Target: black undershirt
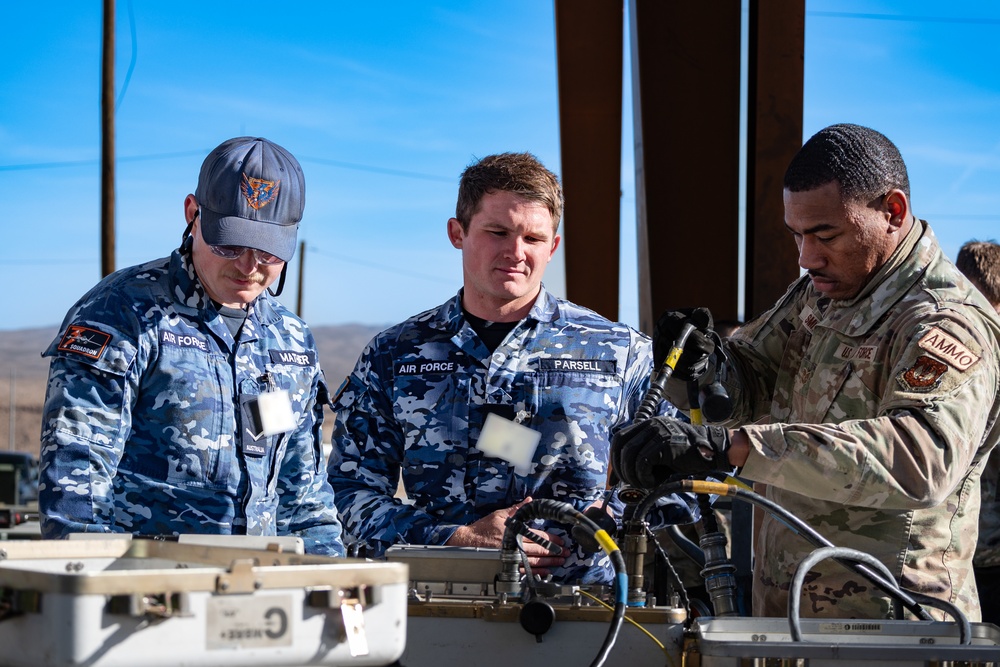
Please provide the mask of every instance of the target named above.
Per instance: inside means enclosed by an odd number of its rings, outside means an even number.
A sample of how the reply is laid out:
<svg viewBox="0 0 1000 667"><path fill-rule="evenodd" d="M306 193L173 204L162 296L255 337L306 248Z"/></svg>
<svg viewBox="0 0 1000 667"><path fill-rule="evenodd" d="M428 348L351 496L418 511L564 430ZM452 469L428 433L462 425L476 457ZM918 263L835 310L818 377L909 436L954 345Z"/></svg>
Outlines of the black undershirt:
<svg viewBox="0 0 1000 667"><path fill-rule="evenodd" d="M485 344L491 353L497 349L511 330L517 326L518 321L506 322L494 322L483 319L473 315L463 309L465 317L469 324L480 338Z"/></svg>
<svg viewBox="0 0 1000 667"><path fill-rule="evenodd" d="M215 303L217 310L222 317L234 340L236 340L239 332L247 316L247 310L225 306Z"/></svg>

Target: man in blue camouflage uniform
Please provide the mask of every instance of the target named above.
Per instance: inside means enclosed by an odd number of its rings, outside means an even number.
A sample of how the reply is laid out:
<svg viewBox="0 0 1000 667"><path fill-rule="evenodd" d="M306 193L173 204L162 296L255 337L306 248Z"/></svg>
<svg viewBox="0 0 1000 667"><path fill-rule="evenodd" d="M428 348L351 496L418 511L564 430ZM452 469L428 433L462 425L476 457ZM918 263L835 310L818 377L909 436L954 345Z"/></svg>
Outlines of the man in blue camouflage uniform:
<svg viewBox="0 0 1000 667"><path fill-rule="evenodd" d="M979 524L979 538L973 561L976 581L981 600L983 621L1000 625L1000 448L994 448L983 471L981 479L981 502ZM1000 314L1000 245L993 241L979 241L973 240L962 245L956 258L956 266L982 294L992 308Z"/></svg>
<svg viewBox="0 0 1000 667"><path fill-rule="evenodd" d="M181 247L169 257L115 272L89 291L68 313L57 337L43 355L52 359L42 422L39 504L43 537L55 538L78 532L173 536L188 533L299 536L310 554L344 555L341 532L321 448L322 402L326 389L311 332L303 321L286 309L266 289L283 274L294 250L305 197L303 171L291 153L264 139L240 137L222 143L203 162L196 193L184 199L186 227Z"/></svg>
<svg viewBox="0 0 1000 667"><path fill-rule="evenodd" d="M448 220L448 235L454 247L462 251L464 287L455 298L380 333L369 343L335 400L336 415L330 476L346 531L381 555L392 544L500 547L505 519L529 499L550 498L569 503L581 511L601 501L607 484L610 435L629 421L648 387L652 361L650 340L639 332L547 293L540 281L560 241L557 230L562 210L562 191L556 177L528 153L488 156L464 170L455 217ZM551 572L560 582L608 583L607 558L599 564L570 539L565 526L539 522L538 531L563 548L555 557L533 543L525 543L535 573ZM673 520L692 521L686 505L677 507ZM401 473L407 499L394 498Z"/></svg>
<svg viewBox="0 0 1000 667"><path fill-rule="evenodd" d="M616 469L628 481L652 483L672 471L693 473L723 462L743 467L740 475L765 485L768 499L799 517L834 545L865 552L883 563L901 588L927 596L925 610L942 618L950 602L974 622L981 617L972 561L978 534L981 472L1000 437L998 382L1000 318L942 251L928 223L912 216L906 167L895 145L875 130L847 124L828 127L807 141L790 164L784 179L785 222L798 247L803 275L770 311L749 322L724 344L728 361L719 371L735 407L727 428L669 424L655 418L621 433L612 447ZM802 616L845 618L891 618L891 597L868 579L828 559L810 568L799 594ZM780 517L767 514L755 539L753 606L757 616L786 616L793 574L814 546L788 528ZM681 358L699 367L713 350L704 333L692 334ZM685 314L672 311L660 318L663 332L683 322ZM683 388L668 385L668 393L682 409ZM711 381L717 373L710 365L700 381Z"/></svg>

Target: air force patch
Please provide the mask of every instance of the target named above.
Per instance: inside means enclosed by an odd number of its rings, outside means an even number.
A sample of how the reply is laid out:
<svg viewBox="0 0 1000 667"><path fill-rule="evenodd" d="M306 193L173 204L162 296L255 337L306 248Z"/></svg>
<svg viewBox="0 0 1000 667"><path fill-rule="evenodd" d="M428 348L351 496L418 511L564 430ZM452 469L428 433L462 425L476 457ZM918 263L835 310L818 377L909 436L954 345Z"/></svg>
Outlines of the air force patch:
<svg viewBox="0 0 1000 667"><path fill-rule="evenodd" d="M897 380L904 389L917 392L929 392L937 387L948 368L945 364L927 355L920 355L911 367L903 371L897 376Z"/></svg>

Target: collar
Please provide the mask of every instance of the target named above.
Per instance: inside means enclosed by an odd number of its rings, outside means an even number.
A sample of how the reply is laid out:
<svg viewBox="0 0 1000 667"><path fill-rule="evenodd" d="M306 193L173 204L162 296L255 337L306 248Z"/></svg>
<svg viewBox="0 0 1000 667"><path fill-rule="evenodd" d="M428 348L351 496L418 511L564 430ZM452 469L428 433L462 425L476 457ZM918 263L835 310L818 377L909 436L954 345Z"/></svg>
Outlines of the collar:
<svg viewBox="0 0 1000 667"><path fill-rule="evenodd" d="M465 321L462 305L463 287L454 297L440 306L436 311L432 324L436 328L456 333L460 331ZM527 316L522 322L534 321L548 323L556 321L559 317L559 300L545 289L543 284L540 291Z"/></svg>
<svg viewBox="0 0 1000 667"><path fill-rule="evenodd" d="M179 310L191 316L200 317L208 321L221 317L207 293L197 277L190 253L174 250L170 256L169 273L171 292ZM249 305L247 321L264 326L271 325L282 319L276 308L276 302L266 290Z"/></svg>
<svg viewBox="0 0 1000 667"><path fill-rule="evenodd" d="M821 325L852 337L863 335L875 326L910 290L922 277L930 264L941 252L938 242L930 226L926 221L915 219L912 228L892 256L858 295L849 300L831 301L825 313L818 313ZM811 303L817 303L821 296L810 285Z"/></svg>

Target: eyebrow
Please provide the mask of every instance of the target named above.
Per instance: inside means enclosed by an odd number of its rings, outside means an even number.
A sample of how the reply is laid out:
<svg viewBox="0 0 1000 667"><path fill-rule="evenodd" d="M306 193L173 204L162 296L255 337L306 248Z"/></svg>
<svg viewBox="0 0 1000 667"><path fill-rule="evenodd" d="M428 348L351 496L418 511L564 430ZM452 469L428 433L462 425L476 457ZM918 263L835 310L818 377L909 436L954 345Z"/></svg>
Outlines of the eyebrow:
<svg viewBox="0 0 1000 667"><path fill-rule="evenodd" d="M834 230L837 228L833 225L828 223L822 223L806 229L801 232L802 235L813 234L826 231ZM787 230L793 234L798 233L789 226L786 221L784 224Z"/></svg>

